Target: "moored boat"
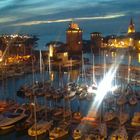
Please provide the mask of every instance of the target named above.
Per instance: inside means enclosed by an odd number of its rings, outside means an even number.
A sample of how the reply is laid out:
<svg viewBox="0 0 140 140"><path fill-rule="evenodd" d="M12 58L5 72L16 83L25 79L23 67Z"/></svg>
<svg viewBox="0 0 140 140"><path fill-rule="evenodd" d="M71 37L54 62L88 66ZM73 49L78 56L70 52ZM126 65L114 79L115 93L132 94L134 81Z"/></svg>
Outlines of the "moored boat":
<svg viewBox="0 0 140 140"><path fill-rule="evenodd" d="M51 128L53 124L53 121L44 121L42 120L40 121L35 124L30 128L28 130L28 135L32 137L39 136L40 136L47 133Z"/></svg>
<svg viewBox="0 0 140 140"><path fill-rule="evenodd" d="M109 140L128 140L128 134L124 126L120 126L119 128L110 135Z"/></svg>
<svg viewBox="0 0 140 140"><path fill-rule="evenodd" d="M120 124L122 125L126 123L128 121L129 117L128 113L122 112L121 111L118 117Z"/></svg>
<svg viewBox="0 0 140 140"><path fill-rule="evenodd" d="M116 116L116 113L111 110L112 111L106 112L105 112L104 116L104 120L105 122L113 120Z"/></svg>
<svg viewBox="0 0 140 140"><path fill-rule="evenodd" d="M16 123L20 122L21 121L27 117L29 115L27 109L23 107L19 107L18 109L11 113L12 112L9 112L5 114L4 115L3 119L0 120L0 130L2 134L4 132L2 131L7 131L12 129L10 128L14 128Z"/></svg>
<svg viewBox="0 0 140 140"><path fill-rule="evenodd" d="M137 99L136 95L132 95L134 96L130 97L129 101L130 105L136 105L138 103L138 99Z"/></svg>
<svg viewBox="0 0 140 140"><path fill-rule="evenodd" d="M78 129L75 129L73 132L72 136L74 140L81 140L83 136L82 131Z"/></svg>
<svg viewBox="0 0 140 140"><path fill-rule="evenodd" d="M49 139L52 140L59 140L57 139L61 140L68 135L69 131L68 133L68 130L60 127L55 127L54 129L49 132Z"/></svg>
<svg viewBox="0 0 140 140"><path fill-rule="evenodd" d="M122 105L124 105L127 101L126 96L125 95L121 95L117 100L117 104L121 106Z"/></svg>
<svg viewBox="0 0 140 140"><path fill-rule="evenodd" d="M133 126L140 126L140 112L135 112L131 122L132 127Z"/></svg>
<svg viewBox="0 0 140 140"><path fill-rule="evenodd" d="M140 140L140 131L139 131L133 136L132 140Z"/></svg>
<svg viewBox="0 0 140 140"><path fill-rule="evenodd" d="M72 118L72 123L80 123L83 117L81 113L79 112L74 112Z"/></svg>

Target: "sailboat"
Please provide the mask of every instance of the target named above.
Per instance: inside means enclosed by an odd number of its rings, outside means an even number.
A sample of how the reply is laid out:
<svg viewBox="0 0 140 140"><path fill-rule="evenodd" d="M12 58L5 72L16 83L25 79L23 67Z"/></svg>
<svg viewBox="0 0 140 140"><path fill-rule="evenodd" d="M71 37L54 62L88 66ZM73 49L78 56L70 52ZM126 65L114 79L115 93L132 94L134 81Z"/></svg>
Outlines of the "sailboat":
<svg viewBox="0 0 140 140"><path fill-rule="evenodd" d="M28 112L27 109L23 106L22 106L18 108L12 113L10 112L6 114L4 114L4 116L0 121L0 132L2 132L10 130L10 129L15 127L15 124L24 119L28 117L29 113L28 115L29 110Z"/></svg>
<svg viewBox="0 0 140 140"><path fill-rule="evenodd" d="M67 131L69 130L59 127L55 127L54 129L49 132L49 139L52 140L62 139L67 136L69 132Z"/></svg>
<svg viewBox="0 0 140 140"><path fill-rule="evenodd" d="M136 95L132 95L129 100L130 105L136 105L138 103L138 99L137 99Z"/></svg>
<svg viewBox="0 0 140 140"><path fill-rule="evenodd" d="M132 127L133 126L140 126L140 112L135 112L131 122Z"/></svg>
<svg viewBox="0 0 140 140"><path fill-rule="evenodd" d="M62 120L58 125L58 126L53 128L53 129L49 131L49 139L52 140L56 140L66 138L68 136L70 123L65 121L66 120Z"/></svg>
<svg viewBox="0 0 140 140"><path fill-rule="evenodd" d="M44 113L44 107L37 105L36 106L36 112L35 114L34 111L34 104L30 103L32 104L29 104L29 106L30 112L28 117L24 120L16 124L15 127L16 131L20 131L27 130L34 124L35 116L36 113L36 117L37 120L41 118Z"/></svg>
<svg viewBox="0 0 140 140"><path fill-rule="evenodd" d="M117 100L117 104L120 105L124 105L127 101L126 97L122 92L122 96L121 94Z"/></svg>
<svg viewBox="0 0 140 140"><path fill-rule="evenodd" d="M46 118L46 115L45 118L44 118L39 121L37 121L37 113L36 115L37 111L37 102L36 104L37 100L36 102L36 96L34 96L34 102L32 103L34 110L34 125L31 126L28 130L28 134L29 136L37 138L39 136L40 137L44 135L47 135L45 134L49 131L53 124L53 121L48 121Z"/></svg>
<svg viewBox="0 0 140 140"><path fill-rule="evenodd" d="M76 129L73 131L73 135L72 136L74 140L81 140L83 137L82 131L78 129Z"/></svg>
<svg viewBox="0 0 140 140"><path fill-rule="evenodd" d="M128 134L125 128L125 126L121 126L110 135L109 140L128 140Z"/></svg>
<svg viewBox="0 0 140 140"><path fill-rule="evenodd" d="M64 99L67 99L65 100L69 99L73 99L76 94L76 91L66 91L68 92L64 94Z"/></svg>
<svg viewBox="0 0 140 140"><path fill-rule="evenodd" d="M107 138L107 127L106 123L102 123L100 124L98 130L99 128L99 137L103 139L100 140L103 140Z"/></svg>
<svg viewBox="0 0 140 140"><path fill-rule="evenodd" d="M2 112L13 110L13 109L18 107L18 105L15 101L11 100L6 100L4 101L0 101L0 113L4 113Z"/></svg>
<svg viewBox="0 0 140 140"><path fill-rule="evenodd" d="M140 140L140 131L139 131L133 136L132 140Z"/></svg>
<svg viewBox="0 0 140 140"><path fill-rule="evenodd" d="M107 127L105 123L101 123L99 127L100 128L94 128L96 129L91 128L93 129L89 131L88 134L84 135L84 140L106 140L107 138Z"/></svg>
<svg viewBox="0 0 140 140"><path fill-rule="evenodd" d="M51 128L53 124L53 121L47 121L41 120L35 124L30 128L28 130L28 135L33 137L38 136L40 136L47 133Z"/></svg>
<svg viewBox="0 0 140 140"><path fill-rule="evenodd" d="M62 112L63 110L63 112L62 116L63 114L62 121L58 124L59 125L53 128L53 129L49 131L49 139L52 140L62 139L68 136L70 123L69 122L69 118L71 117L72 113L70 109L70 105L68 104L70 104L69 99L69 97L67 101L68 105L68 109L67 106L66 102L65 104L66 99L62 100L65 102L63 102L64 106Z"/></svg>
<svg viewBox="0 0 140 140"><path fill-rule="evenodd" d="M91 80L92 82L91 86L88 87L87 92L87 100L93 100L97 93L97 87L98 89L96 82L95 76L95 72L94 68L95 70L94 66L95 68L94 63L94 54L93 56L93 62L92 66L93 64L92 78Z"/></svg>
<svg viewBox="0 0 140 140"><path fill-rule="evenodd" d="M124 112L120 112L119 116L118 117L119 121L121 125L125 124L128 120L129 118L129 114Z"/></svg>
<svg viewBox="0 0 140 140"><path fill-rule="evenodd" d="M114 111L110 110L111 111L105 112L104 117L104 121L107 122L112 120L116 117L116 113Z"/></svg>
<svg viewBox="0 0 140 140"><path fill-rule="evenodd" d="M72 114L72 116L71 123L75 124L79 124L81 121L83 117L83 116L80 110L80 107L78 107L78 110Z"/></svg>

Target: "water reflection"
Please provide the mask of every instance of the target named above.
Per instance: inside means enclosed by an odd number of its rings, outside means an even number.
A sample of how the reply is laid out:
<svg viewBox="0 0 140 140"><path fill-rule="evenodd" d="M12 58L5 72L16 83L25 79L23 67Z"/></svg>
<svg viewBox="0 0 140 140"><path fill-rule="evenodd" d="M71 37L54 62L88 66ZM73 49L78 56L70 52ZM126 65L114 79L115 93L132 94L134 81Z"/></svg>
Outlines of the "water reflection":
<svg viewBox="0 0 140 140"><path fill-rule="evenodd" d="M140 64L140 53L138 53L138 61Z"/></svg>
<svg viewBox="0 0 140 140"><path fill-rule="evenodd" d="M80 70L78 69L74 69L76 70L72 70L68 72L68 75L70 75L70 82L75 81L78 79L80 72Z"/></svg>
<svg viewBox="0 0 140 140"><path fill-rule="evenodd" d="M74 81L80 83L80 80L82 81L81 77L80 79L81 74L81 67L80 67L76 69L70 69L66 71L61 71L61 69L57 70L51 70L51 74L49 71L45 71L44 76L44 80L50 80L52 84L55 88L60 87L64 87L68 82L72 82ZM12 97L12 98L16 97L16 92L19 88L21 86L25 84L32 84L32 74L28 74L21 77L13 77L0 82L0 96L1 98L5 96L8 97ZM108 64L110 64L114 63L114 65L116 65L120 62L115 58L120 55L115 52L107 53L109 52L102 52L102 55L94 55L94 58L92 54L84 54L84 57L89 58L89 63L84 65L88 66L84 68L94 68L93 67L93 65L100 64L105 64L106 70L105 68L104 73L107 73ZM110 84L114 82L110 81L107 79L108 80L102 83L104 84L101 84L101 87L106 86L103 90L103 92L100 88L98 92L99 93L95 100L94 104L88 100L78 100L80 102L78 102L80 109L80 111L84 113L85 116L89 110L87 109L93 106L94 108L98 105L96 101L97 100L98 101L102 97L103 99L103 94L107 93L106 92L106 87L110 88ZM135 55L125 55L125 57L121 64L138 66L140 66L140 52L137 56ZM23 139L29 139L27 135L21 136L21 137L14 134L16 133L11 133L12 136L5 135L7 136L0 136L0 139L5 139L9 140L9 138L15 139L16 137L18 140ZM85 73L83 73L84 75L88 80L87 79L88 82L93 84L94 78L93 79L94 76L92 72L90 76L86 76L89 74L87 69ZM73 100L72 102L71 100L71 105L74 111L77 111L78 109L77 105L76 107L77 101L77 100ZM40 81L42 80L39 73L35 73L35 80ZM17 98L18 102L22 103L23 102L25 101L18 97ZM115 83L115 85L122 83L124 82L120 80ZM98 76L102 76L101 73L100 74L101 67L100 67L98 72L100 75ZM113 80L115 73L114 73L111 80ZM123 77L125 77L125 74L122 74ZM115 74L117 75L118 74L119 76L119 73ZM130 73L128 70L128 74ZM110 75L109 78L110 80ZM4 83L4 87L3 85Z"/></svg>
<svg viewBox="0 0 140 140"><path fill-rule="evenodd" d="M50 72L46 71L44 73L44 80L49 80L51 81L53 86L59 87L63 87L64 86L69 82L75 81L76 82L80 82L81 78L80 79L81 74L81 72L80 74L82 67L75 69L70 69L66 71L56 70L51 71L50 76L49 73ZM1 79L0 86L0 98L10 97L15 98L15 94L19 87L25 84L27 84L31 85L33 80L33 78L32 74L28 74L21 77L14 77L2 80ZM86 69L91 68L92 68L93 64L93 60L95 65L100 64L104 64L105 62L107 66L107 64L118 63L116 60L116 56L119 56L120 54L116 52L107 52L103 51L102 50L101 55L94 55L94 61L93 59L93 55L92 53L88 53L84 54L84 58L88 58L89 59L89 63L88 64L84 64ZM134 66L140 66L140 53L136 54L133 54L125 55L123 62L120 63L122 64ZM83 73L84 75L82 76L87 78L89 83L93 81L93 75L89 76L88 73L87 69L86 72L87 73ZM40 81L42 80L39 73L35 73L35 81ZM128 58L131 58L131 65L130 63L130 59ZM99 74L100 70L100 68L98 72ZM94 74L93 72L92 74Z"/></svg>

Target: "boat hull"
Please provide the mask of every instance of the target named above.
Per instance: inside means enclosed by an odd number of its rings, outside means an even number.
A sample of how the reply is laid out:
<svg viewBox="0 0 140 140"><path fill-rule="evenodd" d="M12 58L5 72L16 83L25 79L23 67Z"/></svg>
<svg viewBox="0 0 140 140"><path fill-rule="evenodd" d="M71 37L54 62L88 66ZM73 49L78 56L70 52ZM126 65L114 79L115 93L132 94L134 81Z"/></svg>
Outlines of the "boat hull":
<svg viewBox="0 0 140 140"><path fill-rule="evenodd" d="M49 136L49 140L62 140L67 138L68 137L68 133L60 137L57 137Z"/></svg>
<svg viewBox="0 0 140 140"><path fill-rule="evenodd" d="M10 126L6 126L0 127L0 135L3 135L9 133L13 131L15 127L15 125L8 125Z"/></svg>

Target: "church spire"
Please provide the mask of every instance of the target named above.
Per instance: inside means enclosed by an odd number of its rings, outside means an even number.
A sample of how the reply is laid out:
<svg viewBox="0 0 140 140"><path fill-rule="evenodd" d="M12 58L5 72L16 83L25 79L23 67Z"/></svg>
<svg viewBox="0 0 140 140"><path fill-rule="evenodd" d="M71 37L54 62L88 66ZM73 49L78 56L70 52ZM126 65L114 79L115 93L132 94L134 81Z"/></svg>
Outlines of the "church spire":
<svg viewBox="0 0 140 140"><path fill-rule="evenodd" d="M130 23L128 29L128 33L135 33L135 26L133 22L133 19L131 17Z"/></svg>

